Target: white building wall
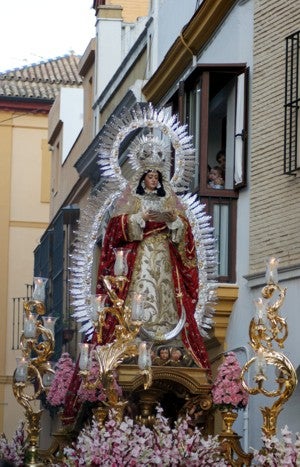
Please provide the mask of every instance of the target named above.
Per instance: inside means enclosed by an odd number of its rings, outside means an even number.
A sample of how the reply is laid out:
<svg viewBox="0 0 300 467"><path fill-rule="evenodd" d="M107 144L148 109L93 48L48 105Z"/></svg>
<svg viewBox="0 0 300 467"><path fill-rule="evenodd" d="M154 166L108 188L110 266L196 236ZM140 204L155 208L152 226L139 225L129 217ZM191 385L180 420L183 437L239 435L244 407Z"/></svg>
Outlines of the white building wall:
<svg viewBox="0 0 300 467"><path fill-rule="evenodd" d="M143 31L145 27L148 17L138 17L135 23L123 23L122 28L122 49L121 56L122 60L124 59L139 36Z"/></svg>
<svg viewBox="0 0 300 467"><path fill-rule="evenodd" d="M97 42L96 53L96 74L95 99L100 95L118 67L120 65L122 57L122 17L117 18L98 18L96 24L96 38Z"/></svg>
<svg viewBox="0 0 300 467"><path fill-rule="evenodd" d="M152 0L152 6L150 9L150 14L153 18L153 21L148 30L148 46L150 50L148 68L148 77L158 68L170 47L180 34L181 30L188 22L195 12L196 4L196 0Z"/></svg>
<svg viewBox="0 0 300 467"><path fill-rule="evenodd" d="M200 63L247 63L251 68L253 61L253 13L254 4L253 0L245 0L247 1L238 2L227 17L217 32L212 39L201 52L198 61Z"/></svg>
<svg viewBox="0 0 300 467"><path fill-rule="evenodd" d="M61 163L63 164L76 140L79 134L82 129L83 123L83 89L61 88L60 95L60 113L59 118L63 123L64 127L62 149L62 158Z"/></svg>

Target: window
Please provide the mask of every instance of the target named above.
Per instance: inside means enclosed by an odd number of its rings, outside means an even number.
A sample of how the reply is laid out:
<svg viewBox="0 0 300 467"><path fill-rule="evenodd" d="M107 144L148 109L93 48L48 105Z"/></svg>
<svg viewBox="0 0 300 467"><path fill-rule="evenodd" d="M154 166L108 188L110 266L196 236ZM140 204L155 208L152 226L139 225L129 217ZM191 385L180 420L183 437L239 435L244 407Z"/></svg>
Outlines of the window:
<svg viewBox="0 0 300 467"><path fill-rule="evenodd" d="M246 185L247 130L248 72L245 64L230 66L220 65L200 65L196 67L185 81L180 83L179 90L172 98L173 110L178 108L181 122L187 124L190 132L194 139L195 155L195 172L190 191L198 192L201 200L207 207L207 212L211 215L218 247L219 257L219 280L223 282L235 281L236 218L238 190Z"/></svg>
<svg viewBox="0 0 300 467"><path fill-rule="evenodd" d="M199 66L192 73L185 83L184 120L188 124L190 133L194 136L194 143L196 151L196 159L199 163L199 167L196 167L193 189L199 189L201 193L207 189L211 190L215 184L210 182L210 170L217 172L222 182L218 189L233 190L246 185L246 150L247 98L246 94L247 84L247 75L245 66L235 67L218 67L214 66L206 67ZM221 165L221 153L224 162L224 157L226 162Z"/></svg>
<svg viewBox="0 0 300 467"><path fill-rule="evenodd" d="M284 136L284 173L289 175L293 174L300 169L300 133L299 118L300 86L299 71L300 63L299 59L300 35L300 31L286 38L286 60L285 83L285 113Z"/></svg>

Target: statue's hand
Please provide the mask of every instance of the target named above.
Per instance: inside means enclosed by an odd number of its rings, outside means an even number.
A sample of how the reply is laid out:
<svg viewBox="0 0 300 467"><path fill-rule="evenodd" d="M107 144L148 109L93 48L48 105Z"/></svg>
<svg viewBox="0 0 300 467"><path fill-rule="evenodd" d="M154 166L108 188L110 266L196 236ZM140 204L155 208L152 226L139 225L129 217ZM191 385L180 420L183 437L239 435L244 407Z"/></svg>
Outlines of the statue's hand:
<svg viewBox="0 0 300 467"><path fill-rule="evenodd" d="M176 210L171 210L173 211L168 211L162 214L166 215L165 216L165 222L173 222L177 219L177 215L175 211Z"/></svg>
<svg viewBox="0 0 300 467"><path fill-rule="evenodd" d="M167 222L165 223L173 222L176 220L177 216L175 210L171 210L173 211L165 211L161 212L157 211L148 211L148 215L149 215L147 220L158 222Z"/></svg>
<svg viewBox="0 0 300 467"><path fill-rule="evenodd" d="M151 211L145 211L142 213L142 217L145 222L152 220L154 220L151 217Z"/></svg>

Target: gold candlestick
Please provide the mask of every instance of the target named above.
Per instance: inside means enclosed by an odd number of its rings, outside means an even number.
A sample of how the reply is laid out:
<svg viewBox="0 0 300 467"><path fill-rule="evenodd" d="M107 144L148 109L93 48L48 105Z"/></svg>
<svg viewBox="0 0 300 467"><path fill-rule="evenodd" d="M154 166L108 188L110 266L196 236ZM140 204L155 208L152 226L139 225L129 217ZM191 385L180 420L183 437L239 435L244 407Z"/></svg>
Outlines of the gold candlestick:
<svg viewBox="0 0 300 467"><path fill-rule="evenodd" d="M262 432L268 437L275 436L278 416L284 405L292 394L297 384L297 378L295 370L292 364L286 356L281 352L274 350L273 346L275 342L279 348L283 348L288 334L288 327L285 319L279 316L279 311L284 301L286 293L286 289L279 286L277 282L277 270L278 260L272 257L267 264L267 285L261 290L262 298L256 301L257 309L257 315L250 321L249 329L250 343L256 355L247 362L243 367L241 375L243 387L252 395L261 394L268 397L277 398L271 407L265 407L261 408L263 419ZM268 370L271 366L275 367L274 389L270 390L264 386L267 381L269 376ZM246 383L245 376L252 366L255 370L254 380L255 384L252 388ZM272 303L271 298L277 298Z"/></svg>
<svg viewBox="0 0 300 467"><path fill-rule="evenodd" d="M123 362L125 358L133 357L139 355L139 349L135 340L140 330L142 323L142 317L133 316L132 311L124 304L124 300L119 297L118 293L123 291L125 284L128 279L122 275L120 276L103 276L102 279L112 304L111 306L102 308L98 313L98 318L95 324L95 331L97 335L97 345L83 344L82 352L88 353L86 355L82 354L79 364L84 385L88 389L97 389L101 384L108 399L104 404L106 408L105 410L98 410L97 415L101 414L98 421L102 425L109 409L113 407L121 420L126 403L120 401L114 382L114 373L117 367ZM105 344L102 343L102 331L106 318L107 314L114 316L117 321L115 328L115 338L112 342ZM148 388L151 384L151 365L146 368L140 369L144 379L144 385ZM91 365L88 364L92 361L96 361L98 371L97 376L91 382Z"/></svg>
<svg viewBox="0 0 300 467"><path fill-rule="evenodd" d="M51 379L54 373L48 360L54 352L54 337L52 332L56 318L47 317L47 323L43 325L40 319L45 313L45 306L43 302L39 300L32 299L24 303L25 321L24 330L20 338L20 345L23 357L18 359L17 367L14 373L12 386L14 395L20 405L24 408L28 435L28 447L25 453L25 466L35 467L45 465L39 460L38 451L38 446L40 427L40 420L42 411L34 411L34 403L43 392L47 390L51 383ZM38 298L43 297L43 292L42 285L46 284L44 278L43 282L39 281L37 293Z"/></svg>

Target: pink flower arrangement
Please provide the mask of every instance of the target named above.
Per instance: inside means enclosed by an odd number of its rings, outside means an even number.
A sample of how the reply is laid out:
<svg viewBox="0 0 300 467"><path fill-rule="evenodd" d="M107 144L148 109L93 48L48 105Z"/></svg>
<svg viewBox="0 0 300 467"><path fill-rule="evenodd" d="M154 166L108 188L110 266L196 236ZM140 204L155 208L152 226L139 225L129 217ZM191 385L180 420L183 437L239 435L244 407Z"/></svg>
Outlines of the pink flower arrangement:
<svg viewBox="0 0 300 467"><path fill-rule="evenodd" d="M121 467L152 466L159 465L163 467L171 466L176 467L200 467L217 466L221 467L230 465L221 456L221 447L217 437L203 437L198 427L191 433L187 419L182 419L175 424L174 428L170 427L168 421L162 414L162 410L158 407L155 425L152 430L143 425L135 424L133 420L127 417L121 422L115 421L115 413L111 411L109 419L101 429L93 418L91 425L83 429L73 447L65 448L64 453L66 460L62 465L69 467L73 466L88 465L92 467L99 465L103 467Z"/></svg>
<svg viewBox="0 0 300 467"><path fill-rule="evenodd" d="M61 406L64 404L68 389L75 369L75 365L70 356L69 353L65 352L61 356L56 365L55 371L55 375L52 382L51 386L47 395L47 402L51 405L57 407Z"/></svg>
<svg viewBox="0 0 300 467"><path fill-rule="evenodd" d="M21 421L10 443L4 433L0 434L0 460L4 460L12 463L15 467L20 467L24 465L24 461L25 453L27 446L25 432L25 423Z"/></svg>
<svg viewBox="0 0 300 467"><path fill-rule="evenodd" d="M234 352L228 352L223 363L219 367L217 375L212 388L212 396L214 405L222 410L227 409L244 409L248 403L248 393L243 387L241 381L241 368Z"/></svg>
<svg viewBox="0 0 300 467"><path fill-rule="evenodd" d="M55 371L55 375L48 393L46 399L49 404L54 407L60 407L64 405L66 398L75 370L75 365L70 356L66 351L61 356L56 365ZM77 394L79 398L82 402L87 401L92 402L106 402L107 397L101 383L94 389L85 387L83 380L79 387ZM87 380L88 383L92 383L96 381L99 373L99 367L98 362L94 359L92 359L90 365L89 374ZM114 386L119 396L123 395L121 389L117 382L116 378L114 378Z"/></svg>

